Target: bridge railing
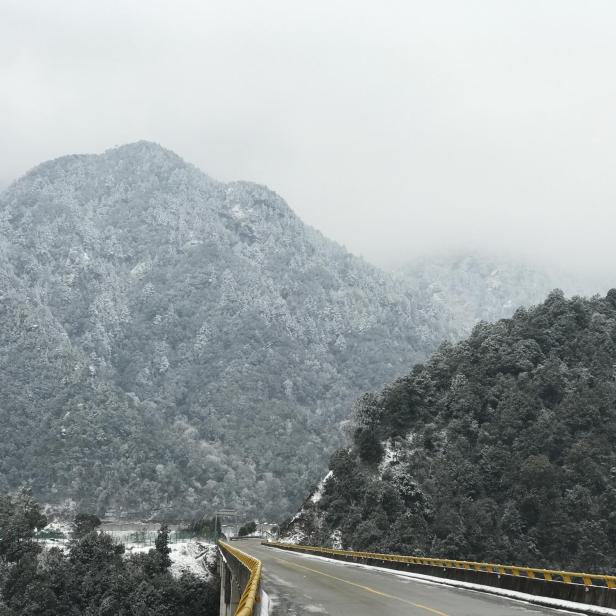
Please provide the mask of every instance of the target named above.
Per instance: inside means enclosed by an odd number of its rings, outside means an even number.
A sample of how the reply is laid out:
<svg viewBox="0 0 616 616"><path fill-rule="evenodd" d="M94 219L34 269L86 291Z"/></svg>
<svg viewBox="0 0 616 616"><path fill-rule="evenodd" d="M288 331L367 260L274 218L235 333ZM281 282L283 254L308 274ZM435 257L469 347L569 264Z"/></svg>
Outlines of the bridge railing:
<svg viewBox="0 0 616 616"><path fill-rule="evenodd" d="M330 548L287 544L274 542L270 542L265 545L327 555L336 555L374 561L395 562L429 566L448 569L468 570L491 573L499 575L507 575L559 582L567 584L581 584L588 587L595 586L616 589L616 576L565 571L496 564L482 562L464 561L440 558L433 558L364 552L347 550L338 550Z"/></svg>
<svg viewBox="0 0 616 616"><path fill-rule="evenodd" d="M234 547L220 540L218 546L222 553L226 556L225 560L230 569L231 577L229 583L233 582L241 593L238 601L230 600L232 606L237 605L232 613L236 616L258 616L260 612L259 605L262 564L259 560ZM238 565L244 570L237 570ZM221 603L221 613L223 613L223 608ZM224 594L224 581L223 589Z"/></svg>
<svg viewBox="0 0 616 616"><path fill-rule="evenodd" d="M616 609L616 576L575 572L450 559L375 553L270 542L266 544L273 547L355 563L415 573L448 580L452 585L472 583L474 588L493 593L490 587L497 588L499 594L514 592L508 596L517 598L535 595L537 600L528 599L532 602L541 602L546 598L607 608ZM573 611L580 609L577 605Z"/></svg>

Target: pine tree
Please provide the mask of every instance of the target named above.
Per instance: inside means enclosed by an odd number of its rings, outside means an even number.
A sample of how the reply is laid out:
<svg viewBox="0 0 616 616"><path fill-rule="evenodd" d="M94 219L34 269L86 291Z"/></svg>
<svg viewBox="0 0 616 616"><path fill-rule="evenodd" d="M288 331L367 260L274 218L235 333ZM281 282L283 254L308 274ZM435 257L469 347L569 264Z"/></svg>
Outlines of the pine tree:
<svg viewBox="0 0 616 616"><path fill-rule="evenodd" d="M163 524L159 530L155 542L155 550L160 556L161 570L165 571L171 566L171 560L169 555L172 551L169 547L169 528L167 524Z"/></svg>

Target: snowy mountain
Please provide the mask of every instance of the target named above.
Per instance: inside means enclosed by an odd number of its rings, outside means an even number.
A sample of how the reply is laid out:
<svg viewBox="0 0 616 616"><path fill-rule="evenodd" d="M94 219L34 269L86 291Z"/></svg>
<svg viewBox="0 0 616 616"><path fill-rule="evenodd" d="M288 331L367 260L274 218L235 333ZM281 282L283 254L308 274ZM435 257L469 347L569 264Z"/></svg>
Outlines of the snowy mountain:
<svg viewBox="0 0 616 616"><path fill-rule="evenodd" d="M0 197L0 220L6 276L32 296L19 302L32 324L32 346L16 352L23 369L1 374L5 402L0 411L7 432L0 469L8 487L32 479L38 496L50 502L70 499L101 513L109 509L148 513L163 508L191 514L225 505L277 517L291 510L307 486L324 470L324 458L342 440L338 426L355 396L404 372L445 337L440 312L430 304L419 304L404 283L363 262L300 221L280 197L263 186L241 182L226 184L213 180L159 145L141 141L97 155L69 156L42 164L7 189ZM20 317L0 323L6 349L16 348L23 334ZM46 391L28 393L34 377ZM27 437L30 447L13 446Z"/></svg>

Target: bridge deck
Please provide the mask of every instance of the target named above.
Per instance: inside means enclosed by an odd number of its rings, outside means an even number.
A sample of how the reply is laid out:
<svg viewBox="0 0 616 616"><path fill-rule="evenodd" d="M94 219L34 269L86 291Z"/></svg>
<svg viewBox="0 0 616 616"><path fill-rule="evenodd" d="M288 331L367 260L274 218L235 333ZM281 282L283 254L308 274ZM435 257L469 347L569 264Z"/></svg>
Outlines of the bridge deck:
<svg viewBox="0 0 616 616"><path fill-rule="evenodd" d="M362 568L335 561L327 561L263 546L256 540L245 540L234 545L263 562L263 586L273 603L272 616L300 616L312 614L335 616L385 616L394 615L431 616L553 616L567 614L560 610L539 607L491 595L424 582L387 572Z"/></svg>

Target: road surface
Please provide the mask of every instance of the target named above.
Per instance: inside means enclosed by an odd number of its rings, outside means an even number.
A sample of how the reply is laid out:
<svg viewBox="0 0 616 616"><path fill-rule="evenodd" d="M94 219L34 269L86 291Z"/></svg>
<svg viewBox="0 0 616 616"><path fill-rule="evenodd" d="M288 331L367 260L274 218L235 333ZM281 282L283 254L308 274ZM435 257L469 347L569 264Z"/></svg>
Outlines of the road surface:
<svg viewBox="0 0 616 616"><path fill-rule="evenodd" d="M302 616L306 615L355 616L561 616L567 613L560 610L540 607L492 595L425 582L387 572L368 569L333 560L320 559L261 545L259 540L250 539L234 542L235 547L261 560L263 564L263 588L269 596L272 603L271 616Z"/></svg>

